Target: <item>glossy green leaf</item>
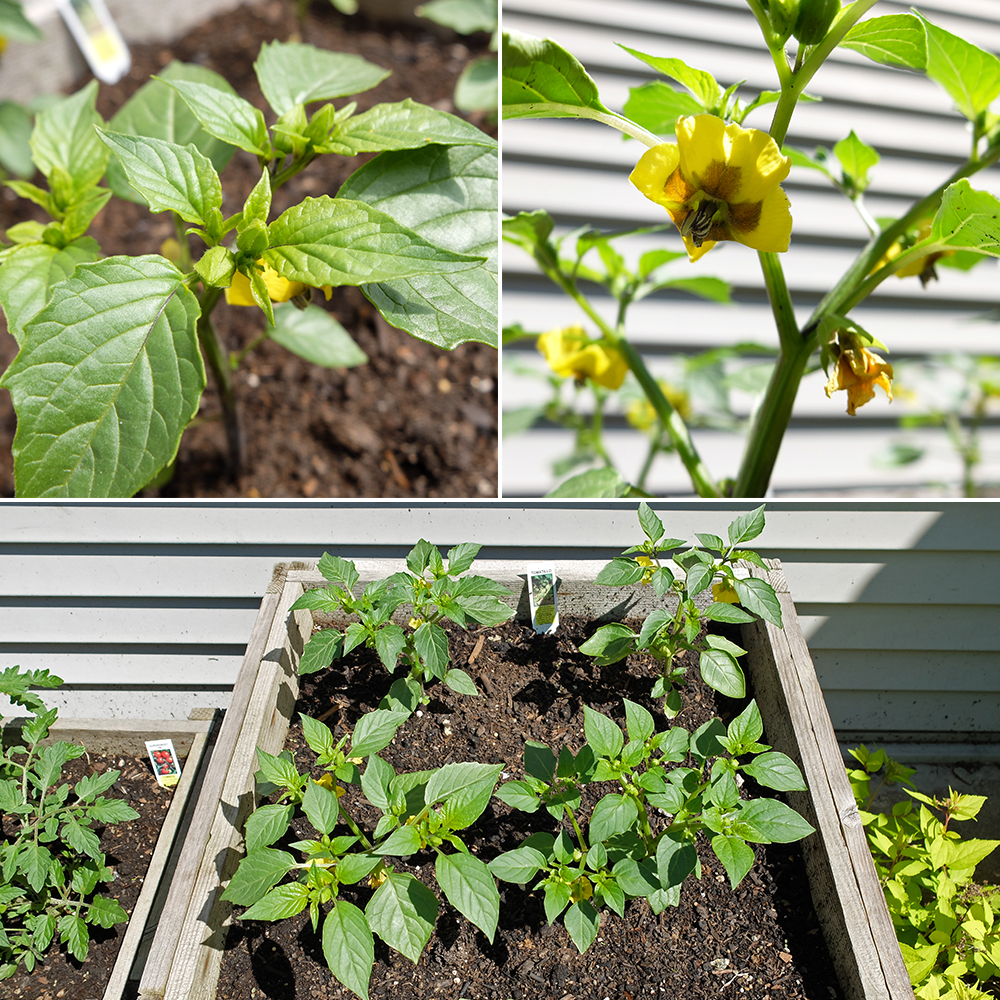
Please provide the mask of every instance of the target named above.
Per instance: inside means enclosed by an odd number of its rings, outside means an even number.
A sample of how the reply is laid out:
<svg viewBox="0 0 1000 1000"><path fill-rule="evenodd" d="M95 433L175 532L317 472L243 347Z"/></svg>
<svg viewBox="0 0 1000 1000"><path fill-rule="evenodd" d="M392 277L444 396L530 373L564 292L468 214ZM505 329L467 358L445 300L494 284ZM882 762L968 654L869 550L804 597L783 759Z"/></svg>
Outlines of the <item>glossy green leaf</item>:
<svg viewBox="0 0 1000 1000"><path fill-rule="evenodd" d="M384 841L372 849L380 855L407 856L417 853L421 846L421 836L413 826L403 825L394 830Z"/></svg>
<svg viewBox="0 0 1000 1000"><path fill-rule="evenodd" d="M628 495L630 487L615 469L603 468L590 471L571 477L545 495L549 498L622 498Z"/></svg>
<svg viewBox="0 0 1000 1000"><path fill-rule="evenodd" d="M951 247L967 249L992 256L1000 256L1000 200L990 193L973 189L968 179L963 179L945 189L940 208L933 221L931 234L924 243L941 247Z"/></svg>
<svg viewBox="0 0 1000 1000"><path fill-rule="evenodd" d="M383 665L390 673L395 671L398 659L406 643L406 637L402 628L390 622L381 627L375 634L375 642L376 650Z"/></svg>
<svg viewBox="0 0 1000 1000"><path fill-rule="evenodd" d="M734 698L744 697L745 692L745 682L743 672L734 658L728 653L722 650L706 649L700 653L699 668L703 678L707 684L721 693Z"/></svg>
<svg viewBox="0 0 1000 1000"><path fill-rule="evenodd" d="M493 875L484 863L470 854L457 853L453 854L439 854L435 866L435 875L442 890L450 903L486 935L488 941L493 942L498 922L500 900Z"/></svg>
<svg viewBox="0 0 1000 1000"><path fill-rule="evenodd" d="M355 94L371 89L389 76L390 72L354 54L330 51L307 44L275 41L262 46L254 67L262 92L273 110L280 116L296 106Z"/></svg>
<svg viewBox="0 0 1000 1000"><path fill-rule="evenodd" d="M0 166L13 175L26 179L34 174L35 169L31 154L30 139L33 127L31 117L25 108L13 101L0 101Z"/></svg>
<svg viewBox="0 0 1000 1000"><path fill-rule="evenodd" d="M362 290L390 324L439 347L449 349L469 340L497 346L498 312L498 253L497 244L498 158L494 150L472 145L456 146L433 145L419 150L383 154L354 173L340 189L339 196L364 202L385 213L427 241L454 253L486 258L473 268L437 273L418 274L364 285Z"/></svg>
<svg viewBox="0 0 1000 1000"><path fill-rule="evenodd" d="M735 588L744 609L763 618L778 627L782 627L782 619L780 603L771 585L764 581L755 578L735 579Z"/></svg>
<svg viewBox="0 0 1000 1000"><path fill-rule="evenodd" d="M870 18L853 25L840 45L859 52L876 63L924 71L927 61L927 44L922 20L914 14L902 13Z"/></svg>
<svg viewBox="0 0 1000 1000"><path fill-rule="evenodd" d="M302 802L302 809L312 826L321 834L328 834L332 832L339 818L338 798L335 792L314 780L308 780Z"/></svg>
<svg viewBox="0 0 1000 1000"><path fill-rule="evenodd" d="M14 445L16 488L20 496L130 497L175 457L183 429L197 411L206 376L194 329L199 310L196 298L183 284L183 275L161 256L117 257L79 265L71 278L53 287L49 302L25 327L22 348L1 382L11 392L19 419Z"/></svg>
<svg viewBox="0 0 1000 1000"><path fill-rule="evenodd" d="M656 852L657 871L662 888L670 888L681 885L688 876L695 871L698 864L697 851L693 843L673 841L668 835L659 840Z"/></svg>
<svg viewBox="0 0 1000 1000"><path fill-rule="evenodd" d="M432 891L412 876L393 872L383 883L374 894L366 907L365 912L370 927L387 944L415 963L419 958L433 931L438 911L437 900Z"/></svg>
<svg viewBox="0 0 1000 1000"><path fill-rule="evenodd" d="M575 903L568 909L563 918L563 922L575 946L581 954L585 953L596 937L599 930L599 913L588 900L582 900Z"/></svg>
<svg viewBox="0 0 1000 1000"><path fill-rule="evenodd" d="M790 843L801 839L816 831L800 815L784 803L776 799L758 799L744 805L739 811L739 826L741 831L746 830L745 839L756 843Z"/></svg>
<svg viewBox="0 0 1000 1000"><path fill-rule="evenodd" d="M588 655L596 657L599 664L604 665L616 662L624 657L635 648L636 637L629 627L616 623L602 627L580 646L580 651Z"/></svg>
<svg viewBox="0 0 1000 1000"><path fill-rule="evenodd" d="M29 883L36 894L40 893L47 880L54 863L54 859L50 851L40 844L29 842L23 846L17 857L17 866L25 875Z"/></svg>
<svg viewBox="0 0 1000 1000"><path fill-rule="evenodd" d="M200 65L183 63L174 60L159 73L159 78L147 81L108 122L108 128L115 132L164 140L182 146L192 144L211 161L217 172L221 171L228 163L235 151L234 146L215 137L204 130L197 118L167 81L182 80L198 83L235 95L233 88L221 75ZM142 202L141 196L131 188L118 161L112 157L107 169L108 183L117 196Z"/></svg>
<svg viewBox="0 0 1000 1000"><path fill-rule="evenodd" d="M655 134L662 135L673 135L677 118L704 113L704 109L698 100L688 93L678 91L662 81L653 81L630 89L629 96L623 107L623 112L626 117Z"/></svg>
<svg viewBox="0 0 1000 1000"><path fill-rule="evenodd" d="M499 111L499 65L496 57L491 55L475 59L464 67L456 83L453 101L457 109L464 112L485 111L495 121Z"/></svg>
<svg viewBox="0 0 1000 1000"><path fill-rule="evenodd" d="M880 156L876 150L862 141L852 130L846 138L839 141L833 146L833 151L843 168L845 174L854 181L854 190L863 191L868 185L868 175L870 171L880 160Z"/></svg>
<svg viewBox="0 0 1000 1000"><path fill-rule="evenodd" d="M364 1000L368 1000L369 981L374 961L374 939L364 912L347 901L338 900L326 917L323 925L322 942L323 953L329 967L338 980Z"/></svg>
<svg viewBox="0 0 1000 1000"><path fill-rule="evenodd" d="M362 757L378 752L388 746L398 730L409 719L409 713L391 711L379 709L365 714L356 724L351 742L351 756Z"/></svg>
<svg viewBox="0 0 1000 1000"><path fill-rule="evenodd" d="M104 928L109 929L118 923L128 922L129 914L120 904L117 900L101 896L96 896L91 901L87 913L88 922Z"/></svg>
<svg viewBox="0 0 1000 1000"><path fill-rule="evenodd" d="M494 876L504 881L521 884L527 883L541 869L545 867L546 861L545 855L536 848L522 844L521 846L496 857L487 866Z"/></svg>
<svg viewBox="0 0 1000 1000"><path fill-rule="evenodd" d="M240 905L250 905L259 899L291 870L295 863L295 858L287 852L268 848L261 848L248 855L241 861L237 870L223 894L222 898Z"/></svg>
<svg viewBox="0 0 1000 1000"><path fill-rule="evenodd" d="M448 272L465 270L480 263L474 257L453 253L433 245L386 214L360 201L323 197L306 199L286 211L270 225L270 246L262 258L283 277L313 285L356 285L434 271Z"/></svg>
<svg viewBox="0 0 1000 1000"><path fill-rule="evenodd" d="M307 886L294 882L272 888L260 899L241 914L241 919L246 920L254 919L271 921L285 919L295 915L305 909L309 902Z"/></svg>
<svg viewBox="0 0 1000 1000"><path fill-rule="evenodd" d="M425 803L429 805L444 802L444 816L452 829L457 830L471 825L483 812L490 800L498 777L503 765L463 762L447 764L435 771L428 780L425 792Z"/></svg>
<svg viewBox="0 0 1000 1000"><path fill-rule="evenodd" d="M943 86L954 101L959 111L972 122L1000 94L1000 59L995 55L921 18L926 36L927 57L926 68L927 75Z"/></svg>
<svg viewBox="0 0 1000 1000"><path fill-rule="evenodd" d="M533 813L539 808L540 801L538 796L526 782L517 780L507 782L497 790L496 797L501 801L514 808L524 812Z"/></svg>
<svg viewBox="0 0 1000 1000"><path fill-rule="evenodd" d="M731 546L736 546L759 536L765 527L765 505L761 505L753 510L739 514L728 527L728 537Z"/></svg>
<svg viewBox="0 0 1000 1000"><path fill-rule="evenodd" d="M722 89L710 72L690 66L680 59L659 57L644 53L617 42L622 49L664 75L676 81L689 90L698 104L698 111L710 111L718 105L722 96Z"/></svg>
<svg viewBox="0 0 1000 1000"><path fill-rule="evenodd" d="M44 307L51 287L71 276L77 264L94 262L100 258L100 248L94 240L84 237L69 244L62 250L44 243L26 245L19 248L0 265L0 304L3 308L8 330L20 346L23 342L24 326Z"/></svg>
<svg viewBox="0 0 1000 1000"><path fill-rule="evenodd" d="M267 131L262 112L247 101L227 91L220 90L210 84L178 78L169 79L160 78L176 91L206 131L222 141L256 155L265 155L265 148L268 144Z"/></svg>
<svg viewBox="0 0 1000 1000"><path fill-rule="evenodd" d="M259 806L248 818L245 825L245 839L246 851L248 855L262 848L270 846L286 832L294 812L294 805L272 804Z"/></svg>
<svg viewBox="0 0 1000 1000"><path fill-rule="evenodd" d="M741 769L766 787L781 791L806 790L806 786L801 772L792 760L783 753L773 751L760 754Z"/></svg>
<svg viewBox="0 0 1000 1000"><path fill-rule="evenodd" d="M753 865L755 858L753 850L738 836L718 834L711 839L711 844L713 851L726 870L732 888L736 888Z"/></svg>
<svg viewBox="0 0 1000 1000"><path fill-rule="evenodd" d="M584 725L587 742L599 756L610 758L616 757L623 747L624 739L621 729L613 720L585 705L584 710Z"/></svg>
<svg viewBox="0 0 1000 1000"><path fill-rule="evenodd" d="M329 140L320 145L321 151L349 155L360 153L421 148L430 144L451 145L471 144L496 149L496 140L475 126L454 115L434 109L407 98L400 102L380 104L345 121Z"/></svg>
<svg viewBox="0 0 1000 1000"><path fill-rule="evenodd" d="M60 170L71 180L73 190L79 192L99 182L103 176L110 154L94 130L94 126L105 124L94 108L99 84L93 80L71 96L60 100L38 114L31 140L31 146L36 164L43 174L52 181L54 172Z"/></svg>
<svg viewBox="0 0 1000 1000"><path fill-rule="evenodd" d="M65 914L58 919L58 928L60 935L60 940L66 945L67 949L74 958L81 962L86 959L89 946L89 930L85 921L79 916L72 914Z"/></svg>
<svg viewBox="0 0 1000 1000"><path fill-rule="evenodd" d="M206 226L210 211L222 207L221 181L211 161L190 144L183 147L167 141L141 136L133 136L97 129L98 133L122 164L131 187L143 196L153 212L172 211L189 222Z"/></svg>
<svg viewBox="0 0 1000 1000"><path fill-rule="evenodd" d="M570 53L554 42L518 32L504 32L502 37L501 70L503 118L578 117L578 109L588 109L600 112L608 112L598 97L598 88L579 61Z"/></svg>
<svg viewBox="0 0 1000 1000"><path fill-rule="evenodd" d="M311 636L304 648L298 664L298 673L303 676L329 667L333 660L337 659L343 654L343 634L335 629L324 629Z"/></svg>
<svg viewBox="0 0 1000 1000"><path fill-rule="evenodd" d="M616 557L600 570L594 582L599 585L612 586L627 586L636 583L642 578L645 568L634 559L622 557Z"/></svg>
<svg viewBox="0 0 1000 1000"><path fill-rule="evenodd" d="M630 741L645 741L651 737L655 728L653 716L643 707L627 699L623 699L623 704L625 711L627 733Z"/></svg>
<svg viewBox="0 0 1000 1000"><path fill-rule="evenodd" d="M589 838L592 843L602 842L629 829L638 817L638 810L635 799L631 796L623 794L608 794L601 799L594 808L589 825Z"/></svg>
<svg viewBox="0 0 1000 1000"><path fill-rule="evenodd" d="M650 613L645 619L641 628L638 643L638 648L647 648L663 626L671 622L673 618L671 611L662 607Z"/></svg>
<svg viewBox="0 0 1000 1000"><path fill-rule="evenodd" d="M495 31L498 23L498 0L430 0L418 6L417 12L421 16L452 29L459 34L467 35L479 31Z"/></svg>
<svg viewBox="0 0 1000 1000"><path fill-rule="evenodd" d="M375 754L370 754L366 766L361 778L361 786L365 795L371 803L380 809L387 810L389 806L389 788L391 780L395 777L395 772L391 765Z"/></svg>
<svg viewBox="0 0 1000 1000"><path fill-rule="evenodd" d="M754 621L754 617L735 605L723 602L714 602L702 612L702 617L706 619L719 622L739 624Z"/></svg>
<svg viewBox="0 0 1000 1000"><path fill-rule="evenodd" d="M444 682L447 687L457 693L467 696L475 697L481 695L471 677L468 673L458 668L449 668L445 674L444 678Z"/></svg>

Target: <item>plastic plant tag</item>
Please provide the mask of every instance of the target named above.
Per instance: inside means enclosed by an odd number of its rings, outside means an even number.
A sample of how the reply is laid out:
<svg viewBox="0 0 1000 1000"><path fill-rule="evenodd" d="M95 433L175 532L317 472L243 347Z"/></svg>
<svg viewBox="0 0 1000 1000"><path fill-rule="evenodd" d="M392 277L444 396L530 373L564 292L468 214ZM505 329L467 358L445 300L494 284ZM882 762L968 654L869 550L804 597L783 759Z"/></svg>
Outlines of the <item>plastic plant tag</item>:
<svg viewBox="0 0 1000 1000"><path fill-rule="evenodd" d="M57 0L60 13L95 76L104 83L115 84L131 69L131 56L125 41L102 0Z"/></svg>
<svg viewBox="0 0 1000 1000"><path fill-rule="evenodd" d="M145 741L147 749L158 784L162 787L174 787L180 779L182 773L180 764L171 739Z"/></svg>
<svg viewBox="0 0 1000 1000"><path fill-rule="evenodd" d="M556 591L556 577L552 565L528 566L527 573L531 622L537 634L554 632L558 625L559 618Z"/></svg>

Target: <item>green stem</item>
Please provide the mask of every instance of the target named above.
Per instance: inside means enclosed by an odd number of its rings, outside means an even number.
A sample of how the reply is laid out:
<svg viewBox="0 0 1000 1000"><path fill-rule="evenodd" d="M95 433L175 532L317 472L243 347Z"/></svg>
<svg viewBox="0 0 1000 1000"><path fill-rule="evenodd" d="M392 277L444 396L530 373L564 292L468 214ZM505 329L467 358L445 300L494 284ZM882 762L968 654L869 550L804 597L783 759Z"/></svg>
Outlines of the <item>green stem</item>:
<svg viewBox="0 0 1000 1000"><path fill-rule="evenodd" d="M551 116L551 111L558 111L565 112L565 117L585 118L601 122L634 138L651 148L662 144L663 140L625 117L616 113L571 105L545 102L542 106L546 110L546 117ZM531 117L526 115L520 115L516 117Z"/></svg>
<svg viewBox="0 0 1000 1000"><path fill-rule="evenodd" d="M230 368L234 371L238 369L244 358L259 346L263 342L268 339L268 333L262 332L239 352L230 352Z"/></svg>
<svg viewBox="0 0 1000 1000"><path fill-rule="evenodd" d="M658 424L655 435L651 437L647 454L636 484L639 489L645 489L645 482L654 461L660 450L660 442L663 432L663 424L658 422Z"/></svg>
<svg viewBox="0 0 1000 1000"><path fill-rule="evenodd" d="M587 852L589 849L573 810L568 804L563 803L564 808L569 816L582 851Z"/></svg>
<svg viewBox="0 0 1000 1000"><path fill-rule="evenodd" d="M186 274L192 271L193 265L188 238L185 232L185 221L176 213L172 213L177 241L180 249L180 258L177 264L179 270Z"/></svg>
<svg viewBox="0 0 1000 1000"><path fill-rule="evenodd" d="M372 850L372 843L358 826L341 804L339 796L338 799L338 808L340 816L356 836L357 835L368 851Z"/></svg>
<svg viewBox="0 0 1000 1000"><path fill-rule="evenodd" d="M211 313L223 293L221 288L207 288L200 298L201 314L197 322L197 332L199 343L212 372L223 408L224 421L229 449L229 473L235 478L243 468L243 449L242 434L238 418L234 388L232 383L228 361L212 325Z"/></svg>
<svg viewBox="0 0 1000 1000"><path fill-rule="evenodd" d="M272 177L271 182L271 187L272 193L289 180L303 170L315 159L317 154L313 153L293 160L291 164Z"/></svg>

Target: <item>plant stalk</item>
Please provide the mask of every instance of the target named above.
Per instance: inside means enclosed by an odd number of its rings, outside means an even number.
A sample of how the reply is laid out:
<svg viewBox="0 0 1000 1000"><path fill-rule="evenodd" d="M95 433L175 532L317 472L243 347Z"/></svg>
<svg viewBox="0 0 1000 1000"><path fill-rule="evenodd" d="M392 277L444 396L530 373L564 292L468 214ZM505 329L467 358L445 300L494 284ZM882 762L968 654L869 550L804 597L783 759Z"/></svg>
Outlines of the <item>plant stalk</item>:
<svg viewBox="0 0 1000 1000"><path fill-rule="evenodd" d="M222 294L222 289L208 287L200 298L201 312L196 326L199 343L212 371L222 405L228 446L228 471L233 480L242 472L244 458L242 432L237 413L235 394L227 358L218 339L211 321L211 313Z"/></svg>

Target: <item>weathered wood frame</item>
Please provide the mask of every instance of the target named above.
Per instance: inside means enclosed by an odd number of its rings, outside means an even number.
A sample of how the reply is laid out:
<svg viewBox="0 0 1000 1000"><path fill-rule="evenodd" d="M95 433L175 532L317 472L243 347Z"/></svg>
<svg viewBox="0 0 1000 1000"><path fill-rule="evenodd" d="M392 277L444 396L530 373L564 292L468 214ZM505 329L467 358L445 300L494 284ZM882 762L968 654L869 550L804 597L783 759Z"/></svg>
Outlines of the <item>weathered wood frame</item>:
<svg viewBox="0 0 1000 1000"><path fill-rule="evenodd" d="M257 746L276 754L283 744L298 692L297 661L314 625L311 612L288 610L305 589L326 584L313 563L279 563L261 606L235 690L216 747L140 987L140 1000L214 1000L231 908L218 898L240 858L240 827L253 803ZM791 802L818 830L803 843L806 866L819 919L847 1000L912 1000L913 995L865 839L831 723L780 564L774 560L767 574L781 601L784 629L759 622L744 629L746 675L764 718L767 740L801 765L810 791L789 797ZM560 613L607 620L646 613L661 604L649 588L597 588L591 583L602 563L583 561L558 566ZM519 618L527 615L524 567L518 562L481 561L475 569L510 587ZM362 576L357 587L401 569L398 560L357 560Z"/></svg>
<svg viewBox="0 0 1000 1000"><path fill-rule="evenodd" d="M122 1000L134 994L129 992L129 982L138 979L137 971L154 936L175 860L186 832L192 805L198 796L206 757L209 753L216 709L194 709L189 720L73 719L58 720L51 728L45 744L61 740L84 746L90 753L141 756L146 754L145 740L171 739L182 765L182 776L174 791L155 844L140 894L134 906L102 1000ZM15 741L23 720L9 718L2 727L4 743Z"/></svg>

